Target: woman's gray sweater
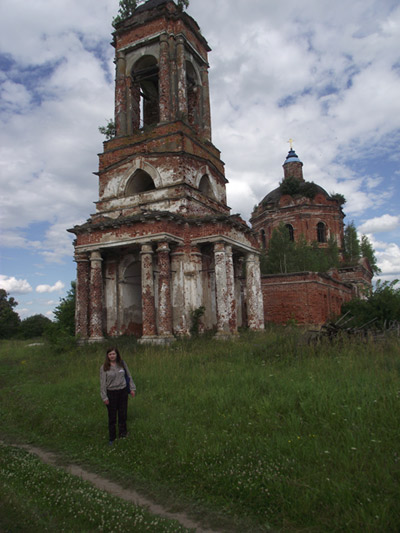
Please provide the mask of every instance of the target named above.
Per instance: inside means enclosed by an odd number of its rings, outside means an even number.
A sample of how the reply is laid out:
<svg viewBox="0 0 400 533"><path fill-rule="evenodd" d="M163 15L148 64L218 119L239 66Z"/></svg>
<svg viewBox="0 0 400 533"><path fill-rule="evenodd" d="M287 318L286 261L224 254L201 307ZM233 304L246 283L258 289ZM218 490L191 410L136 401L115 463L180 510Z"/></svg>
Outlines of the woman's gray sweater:
<svg viewBox="0 0 400 533"><path fill-rule="evenodd" d="M118 364L114 366L111 365L109 371L104 371L103 364L100 368L100 390L101 398L103 402L108 399L107 394L107 390L118 390L126 388L125 369L127 373L130 383L130 390L136 390L136 387L128 368L125 362L125 368L120 366Z"/></svg>

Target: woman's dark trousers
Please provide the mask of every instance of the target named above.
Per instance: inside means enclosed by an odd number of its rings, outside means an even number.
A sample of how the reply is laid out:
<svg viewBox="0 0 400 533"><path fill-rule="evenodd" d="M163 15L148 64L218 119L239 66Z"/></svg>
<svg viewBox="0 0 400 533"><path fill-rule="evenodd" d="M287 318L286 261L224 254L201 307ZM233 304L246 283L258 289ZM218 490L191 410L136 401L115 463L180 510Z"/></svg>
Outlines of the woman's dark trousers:
<svg viewBox="0 0 400 533"><path fill-rule="evenodd" d="M118 390L107 390L107 396L109 400L109 404L107 406L108 412L109 434L109 440L113 442L116 438L116 430L117 414L118 416L118 422L119 438L127 436L127 416L128 394L126 388Z"/></svg>

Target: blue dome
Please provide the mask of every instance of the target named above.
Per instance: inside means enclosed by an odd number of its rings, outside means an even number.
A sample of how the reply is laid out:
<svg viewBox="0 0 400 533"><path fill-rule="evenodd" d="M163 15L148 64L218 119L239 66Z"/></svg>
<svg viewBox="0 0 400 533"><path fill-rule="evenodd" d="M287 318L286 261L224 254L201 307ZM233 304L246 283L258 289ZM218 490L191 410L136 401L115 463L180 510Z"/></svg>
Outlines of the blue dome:
<svg viewBox="0 0 400 533"><path fill-rule="evenodd" d="M297 155L293 149L290 149L289 153L288 154L284 163L285 164L293 162L301 162Z"/></svg>

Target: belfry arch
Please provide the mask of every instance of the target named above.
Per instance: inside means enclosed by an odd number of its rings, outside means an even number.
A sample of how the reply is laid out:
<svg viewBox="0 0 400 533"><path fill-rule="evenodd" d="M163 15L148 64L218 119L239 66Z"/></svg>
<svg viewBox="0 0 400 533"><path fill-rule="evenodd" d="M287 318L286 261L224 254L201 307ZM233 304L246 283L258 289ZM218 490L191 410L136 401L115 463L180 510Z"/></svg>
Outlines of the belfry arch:
<svg viewBox="0 0 400 533"><path fill-rule="evenodd" d="M133 120L133 129L135 130L158 124L160 115L159 110L159 68L156 57L150 55L145 55L135 62L131 73L132 85L132 98Z"/></svg>
<svg viewBox="0 0 400 533"><path fill-rule="evenodd" d="M145 170L141 169L137 169L130 178L127 184L125 192L125 196L132 196L136 194L148 191L154 190L156 187L152 177Z"/></svg>

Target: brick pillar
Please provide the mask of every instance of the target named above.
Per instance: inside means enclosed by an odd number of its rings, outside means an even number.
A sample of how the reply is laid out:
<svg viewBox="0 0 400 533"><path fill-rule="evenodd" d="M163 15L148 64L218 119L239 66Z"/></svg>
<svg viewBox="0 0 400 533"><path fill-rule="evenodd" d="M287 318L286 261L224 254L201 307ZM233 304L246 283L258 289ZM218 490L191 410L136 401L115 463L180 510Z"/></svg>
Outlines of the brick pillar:
<svg viewBox="0 0 400 533"><path fill-rule="evenodd" d="M103 260L99 251L93 251L90 256L90 302L89 306L90 322L90 341L94 342L103 340L103 324L102 326L103 319L102 315L103 313L103 286L102 263Z"/></svg>
<svg viewBox="0 0 400 533"><path fill-rule="evenodd" d="M166 122L170 120L171 112L171 103L170 105L171 97L170 85L169 56L169 51L168 36L164 33L160 38L160 49L159 72L159 91L160 95L159 100L160 122Z"/></svg>
<svg viewBox="0 0 400 533"><path fill-rule="evenodd" d="M170 278L171 273L170 262L170 249L167 242L159 242L157 249L157 260L159 273L158 284L158 335L164 337L172 337L172 312L171 301Z"/></svg>
<svg viewBox="0 0 400 533"><path fill-rule="evenodd" d="M177 246L170 255L171 257L171 299L173 303L172 312L172 328L174 333L178 335L184 335L188 334L188 329L185 308L185 286L184 267L185 251L183 246Z"/></svg>
<svg viewBox="0 0 400 533"><path fill-rule="evenodd" d="M172 35L170 35L169 40L169 46L170 68L171 84L172 88L171 95L171 118L175 121L177 114L177 98L175 88L177 85L177 79L176 56L176 52L177 54L175 37Z"/></svg>
<svg viewBox="0 0 400 533"><path fill-rule="evenodd" d="M115 95L115 117L116 135L119 136L125 135L127 131L127 118L126 114L127 112L126 89L126 80L125 76L126 62L124 52L118 52L116 59L116 72Z"/></svg>
<svg viewBox="0 0 400 533"><path fill-rule="evenodd" d="M184 41L182 37L178 37L177 42L177 71L178 81L178 108L179 118L187 117L187 98L186 75L186 68L184 48Z"/></svg>
<svg viewBox="0 0 400 533"><path fill-rule="evenodd" d="M229 334L229 323L227 301L227 282L226 259L225 244L221 242L214 244L215 279L216 291L217 330L216 336L220 336L224 337Z"/></svg>
<svg viewBox="0 0 400 533"><path fill-rule="evenodd" d="M90 275L89 260L86 254L76 254L75 259L77 266L76 298L75 317L75 334L81 338L84 339L88 338L89 334L89 324L88 320L89 310L89 293Z"/></svg>
<svg viewBox="0 0 400 533"><path fill-rule="evenodd" d="M143 337L154 337L156 334L156 322L155 309L154 292L153 269L153 251L151 245L143 244L141 250L141 270L142 292L142 307Z"/></svg>
<svg viewBox="0 0 400 533"><path fill-rule="evenodd" d="M261 281L259 258L257 254L251 253L246 254L246 283L247 305L247 317L248 327L253 330L264 330L263 302L262 298Z"/></svg>
<svg viewBox="0 0 400 533"><path fill-rule="evenodd" d="M237 321L236 300L235 295L234 274L233 257L232 246L227 244L225 249L226 253L226 269L227 291L227 305L228 317L229 329L231 333L237 333Z"/></svg>
<svg viewBox="0 0 400 533"><path fill-rule="evenodd" d="M140 128L140 90L139 86L133 84L131 77L127 82L129 98L128 115L129 113L128 124L128 128L127 132L130 134L137 132Z"/></svg>
<svg viewBox="0 0 400 533"><path fill-rule="evenodd" d="M209 85L208 72L207 67L204 67L201 72L202 84L202 122L203 134L206 140L211 141L211 115L210 104Z"/></svg>

